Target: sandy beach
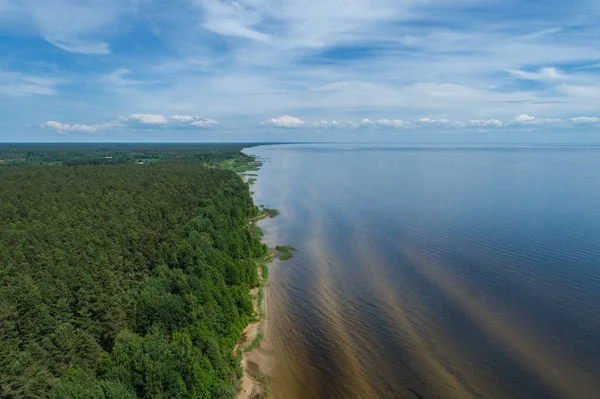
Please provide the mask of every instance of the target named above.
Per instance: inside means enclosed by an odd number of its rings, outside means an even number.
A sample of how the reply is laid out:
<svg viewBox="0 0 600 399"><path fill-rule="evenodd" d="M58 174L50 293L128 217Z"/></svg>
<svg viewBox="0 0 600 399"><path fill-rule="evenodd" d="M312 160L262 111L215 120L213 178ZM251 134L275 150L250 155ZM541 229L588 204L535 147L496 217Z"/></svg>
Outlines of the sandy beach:
<svg viewBox="0 0 600 399"><path fill-rule="evenodd" d="M269 378L271 374L270 366L272 357L269 355L267 331L268 323L268 308L269 288L270 280L262 275L261 267L258 265L259 273L261 276L261 286L256 288L252 289L250 293L253 298L255 315L258 314L258 321L249 324L243 332L241 337L234 351L242 350L242 358L241 362L243 370L243 375L240 382L240 388L237 398L240 399L263 398L269 396ZM257 338L261 332L263 337L259 344L253 350L245 351ZM278 255L278 251L273 251L270 256L266 261L269 266ZM265 212L261 216L250 221L251 229L253 224L269 216ZM259 301L260 297L259 292L262 288L262 305Z"/></svg>
<svg viewBox="0 0 600 399"><path fill-rule="evenodd" d="M249 352L243 352L242 357L242 365L244 372L240 382L240 390L237 397L239 399L248 399L265 397L268 392L268 381L271 371L269 367L270 359L266 345L267 336L265 336L258 347ZM263 320L251 324L244 330L239 345L246 346L253 342L260 330L266 335L268 319L267 315L268 313L268 286L264 288L264 305L265 316ZM258 289L254 289L252 293L255 298L257 298ZM257 308L257 304L255 300L255 308Z"/></svg>

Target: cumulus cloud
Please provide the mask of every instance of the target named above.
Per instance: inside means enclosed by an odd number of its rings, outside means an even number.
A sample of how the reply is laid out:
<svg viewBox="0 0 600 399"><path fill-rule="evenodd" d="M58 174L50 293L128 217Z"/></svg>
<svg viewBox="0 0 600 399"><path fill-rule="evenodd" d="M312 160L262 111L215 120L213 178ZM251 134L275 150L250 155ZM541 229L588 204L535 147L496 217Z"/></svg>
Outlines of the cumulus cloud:
<svg viewBox="0 0 600 399"><path fill-rule="evenodd" d="M356 121L349 120L343 121L333 120L329 121L327 120L323 120L316 122L307 123L306 125L311 127L322 128L345 128L352 129L363 128L371 126L377 126L378 122L368 119L363 119Z"/></svg>
<svg viewBox="0 0 600 399"><path fill-rule="evenodd" d="M458 121L451 120L447 119L432 119L427 117L425 118L420 118L414 121L416 125L423 126L438 126L459 127L464 127L465 123Z"/></svg>
<svg viewBox="0 0 600 399"><path fill-rule="evenodd" d="M536 125L548 127L554 126L559 127L567 127L569 122L573 125L600 124L600 117L574 117L567 119L552 118L544 117L545 118L536 117L526 114L521 114L509 120L492 119L473 119L465 121L460 121L441 118L437 119L424 117L410 121L398 119L390 119L384 118L375 120L366 118L360 120L352 121L322 120L314 122L306 122L294 117L287 116L274 118L262 123L282 127L290 127L303 125L307 127L318 128L337 128L358 129L371 127L412 129L419 128L427 129L438 128L513 128L521 126L534 126Z"/></svg>
<svg viewBox="0 0 600 399"><path fill-rule="evenodd" d="M144 128L164 128L169 126L176 128L195 127L193 128L214 126L219 124L218 120L207 118L202 118L195 116L173 115L170 119L158 114L133 114L128 116L120 118L118 122L109 122L101 124L70 124L53 121L46 122L42 127L52 128L60 133L79 132L90 133L102 130L127 127Z"/></svg>
<svg viewBox="0 0 600 399"><path fill-rule="evenodd" d="M165 117L161 115L151 114L132 114L124 118L128 121L131 121L143 124L144 125L163 125L169 122Z"/></svg>
<svg viewBox="0 0 600 399"><path fill-rule="evenodd" d="M304 125L305 122L299 118L287 115L276 118L271 118L263 122L262 124L267 125L271 125L277 127L284 127L288 128L293 127L298 127Z"/></svg>
<svg viewBox="0 0 600 399"><path fill-rule="evenodd" d="M202 118L204 119L199 119L195 120L189 124L190 126L199 127L207 127L220 124L219 123L219 122L213 119L206 119Z"/></svg>
<svg viewBox="0 0 600 399"><path fill-rule="evenodd" d="M380 119L376 121L377 125L385 127L393 127L397 128L402 127L408 127L412 125L410 122L406 122L402 120L396 119Z"/></svg>
<svg viewBox="0 0 600 399"><path fill-rule="evenodd" d="M600 118L596 117L572 117L574 118L570 118L570 121L576 124L591 124L600 122Z"/></svg>
<svg viewBox="0 0 600 399"><path fill-rule="evenodd" d="M330 128L339 127L341 123L335 120L331 121L321 120L322 121L315 122L311 125L318 128Z"/></svg>
<svg viewBox="0 0 600 399"><path fill-rule="evenodd" d="M167 123L182 126L203 127L207 127L220 124L217 120L208 118L202 118L197 116L181 115L175 115L171 116Z"/></svg>
<svg viewBox="0 0 600 399"><path fill-rule="evenodd" d="M109 123L92 125L84 124L70 124L62 123L55 121L48 121L42 126L49 128L54 129L58 132L63 134L67 134L71 132L84 133L93 133L98 131L116 127L121 126L118 124L113 122Z"/></svg>
<svg viewBox="0 0 600 399"><path fill-rule="evenodd" d="M525 114L521 114L513 118L513 122L517 124L556 124L562 122L562 119L552 118L539 118Z"/></svg>
<svg viewBox="0 0 600 399"><path fill-rule="evenodd" d="M501 120L495 119L478 119L474 120L469 120L466 124L467 126L474 127L500 127L504 125L504 124Z"/></svg>
<svg viewBox="0 0 600 399"><path fill-rule="evenodd" d="M172 120L185 123L193 122L195 119L196 118L192 116L182 115L175 115L171 116L171 118Z"/></svg>
<svg viewBox="0 0 600 399"><path fill-rule="evenodd" d="M262 123L267 124L289 127L293 125L303 124L308 127L321 128L344 128L355 129L372 127L413 129L418 128L451 127L455 128L468 127L498 127L505 126L508 124L498 119L484 119L470 120L466 122L444 119L421 118L411 121L399 119L389 119L385 118L373 120L374 119L364 118L360 120L352 121L323 120L315 122L307 122L301 121L297 118L290 117L275 118Z"/></svg>
<svg viewBox="0 0 600 399"><path fill-rule="evenodd" d="M522 114L515 117L514 116L514 121L517 122L532 122L536 120L536 118L532 116L530 116L526 114Z"/></svg>

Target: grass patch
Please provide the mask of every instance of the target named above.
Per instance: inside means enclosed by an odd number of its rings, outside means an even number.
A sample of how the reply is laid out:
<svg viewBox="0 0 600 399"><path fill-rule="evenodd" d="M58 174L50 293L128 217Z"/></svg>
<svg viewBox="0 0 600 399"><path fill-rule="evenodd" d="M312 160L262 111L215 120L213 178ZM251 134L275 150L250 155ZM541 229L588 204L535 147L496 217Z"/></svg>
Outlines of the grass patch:
<svg viewBox="0 0 600 399"><path fill-rule="evenodd" d="M270 388L269 379L263 374L259 371L258 370L255 374L254 378L263 386L264 392L260 394L257 398L260 399L266 399L269 397L270 393Z"/></svg>
<svg viewBox="0 0 600 399"><path fill-rule="evenodd" d="M248 172L249 171L257 171L259 170L262 163L256 162L252 162L252 163L244 165L235 166L231 166L227 169L231 169L234 171L240 173Z"/></svg>
<svg viewBox="0 0 600 399"><path fill-rule="evenodd" d="M258 291L257 303L258 311L258 319L261 320L265 317L264 306L264 292L263 287L260 287Z"/></svg>
<svg viewBox="0 0 600 399"><path fill-rule="evenodd" d="M252 232L254 236L255 237L260 239L262 238L264 234L261 228L255 223L253 223L252 226Z"/></svg>
<svg viewBox="0 0 600 399"><path fill-rule="evenodd" d="M287 245L289 246L276 246L276 250L281 252L281 254L279 257L280 260L286 260L291 259L293 255L292 251L296 249L292 246Z"/></svg>
<svg viewBox="0 0 600 399"><path fill-rule="evenodd" d="M265 261L260 264L262 280L263 280L263 285L267 285L269 277L269 269L267 264L266 261Z"/></svg>
<svg viewBox="0 0 600 399"><path fill-rule="evenodd" d="M265 208L267 207L263 208L264 209L262 210L268 214L270 218L273 218L279 215L279 211L277 209Z"/></svg>
<svg viewBox="0 0 600 399"><path fill-rule="evenodd" d="M255 338L250 345L245 348L245 352L250 352L255 349L259 346L261 342L264 337L264 334L262 330L259 330L256 337Z"/></svg>
<svg viewBox="0 0 600 399"><path fill-rule="evenodd" d="M244 173L248 171L258 171L262 165L262 161L256 160L253 156L249 161L247 157L240 159L229 159L216 163L216 167L223 169L231 170L237 173Z"/></svg>

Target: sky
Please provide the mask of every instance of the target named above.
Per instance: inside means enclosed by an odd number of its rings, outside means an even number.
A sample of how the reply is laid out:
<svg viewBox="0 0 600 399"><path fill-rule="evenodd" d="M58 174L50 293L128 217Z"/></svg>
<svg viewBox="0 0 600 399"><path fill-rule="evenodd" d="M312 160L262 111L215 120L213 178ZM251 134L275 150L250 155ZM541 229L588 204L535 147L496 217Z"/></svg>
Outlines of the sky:
<svg viewBox="0 0 600 399"><path fill-rule="evenodd" d="M0 141L134 141L459 141L600 143L600 0L43 0L0 0Z"/></svg>

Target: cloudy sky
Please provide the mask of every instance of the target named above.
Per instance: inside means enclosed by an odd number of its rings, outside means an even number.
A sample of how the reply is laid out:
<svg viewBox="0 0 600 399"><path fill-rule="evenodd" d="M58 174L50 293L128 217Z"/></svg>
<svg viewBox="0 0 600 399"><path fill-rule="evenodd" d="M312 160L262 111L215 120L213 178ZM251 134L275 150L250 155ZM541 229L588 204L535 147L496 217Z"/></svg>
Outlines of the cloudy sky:
<svg viewBox="0 0 600 399"><path fill-rule="evenodd" d="M49 0L0 0L0 141L335 141L451 139L457 137L558 142L600 142L600 2L596 0Z"/></svg>

